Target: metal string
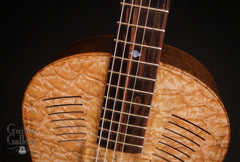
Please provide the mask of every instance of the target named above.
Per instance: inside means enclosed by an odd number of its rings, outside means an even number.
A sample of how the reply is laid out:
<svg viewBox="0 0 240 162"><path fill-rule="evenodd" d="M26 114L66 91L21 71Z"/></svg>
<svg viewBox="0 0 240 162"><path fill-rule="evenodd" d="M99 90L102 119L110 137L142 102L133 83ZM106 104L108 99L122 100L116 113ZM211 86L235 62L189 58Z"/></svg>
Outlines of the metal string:
<svg viewBox="0 0 240 162"><path fill-rule="evenodd" d="M122 160L122 156L124 149L126 139L126 135L128 130L128 125L130 117L132 106L132 104L130 104L130 108L129 109L127 123L124 136L123 146L122 148L120 161ZM144 26L144 30L141 44L144 44L144 40L146 29L147 23L148 21L149 9L151 2L151 0L149 0L149 2L147 12L146 18ZM136 82L137 78L136 77L134 81L133 92L131 98L131 103L133 100L135 90L134 92L134 90L136 86ZM137 76L139 68L139 63L138 61L137 65L136 76ZM140 49L140 53L142 52L142 48L143 48L141 45ZM141 57L142 56L139 56L138 60L139 62L140 61ZM139 10L141 10L142 0L141 0L141 4ZM138 21L139 19L139 17L140 13L138 16Z"/></svg>
<svg viewBox="0 0 240 162"><path fill-rule="evenodd" d="M102 135L102 130L104 125L104 121L105 117L107 104L108 100L109 90L110 92L110 87L109 85L108 87L107 93L106 100L104 108L103 118L101 126L100 134L99 136L99 140L98 144L96 157L95 162L97 162L99 154L100 146ZM109 80L108 84L109 82L109 84L110 85L112 78L112 73L115 61L115 57L114 57L113 58L111 69ZM116 40L120 39L119 38L120 31L121 25L119 24L117 33L117 37ZM121 23L123 15L124 5L123 5L121 11L120 20L119 20ZM118 44L117 41L115 47L114 52L114 56L116 55L116 53ZM125 3L125 0L123 0L123 4ZM107 146L106 149L107 151Z"/></svg>
<svg viewBox="0 0 240 162"><path fill-rule="evenodd" d="M131 56L131 58L129 62L129 67L127 71L128 71L128 72L125 83L128 83L129 75L132 62L132 57L134 56ZM118 126L120 123L122 116L123 109L124 103L122 103L120 115L118 123ZM134 36L133 43L137 42L136 41L136 39L138 28L136 25L136 28ZM141 11L141 7L140 7L138 12L137 23L136 23L138 26L139 20L139 19ZM116 145L115 144L113 155L112 160L113 162L114 158L116 150ZM127 90L126 88L128 87L124 87L124 94L123 99L125 99L126 95L126 90ZM121 126L119 126L118 127L116 138L117 140L119 133L119 127ZM134 50L135 44L133 44L132 48L132 52ZM129 21L128 21L128 27L131 22ZM142 0L141 1L141 5L139 6L142 6ZM123 148L124 146L124 144L125 140L123 143ZM123 152L123 149L120 151ZM127 36L126 39L124 40L127 40ZM137 72L136 75L137 77ZM122 153L121 154L122 156Z"/></svg>
<svg viewBox="0 0 240 162"><path fill-rule="evenodd" d="M119 84L120 84L120 74L117 75L119 75L118 78L118 80L116 90L114 101L113 108L113 112L111 117L110 124L109 132L107 141L105 153L104 160L105 161L107 154L108 149L107 149L108 147L110 135L111 134L110 132L112 127L112 123L114 114L115 107L116 105L116 101L118 92ZM128 24L126 33L125 37L125 41L123 49L121 62L120 67L120 71L119 73L121 73L122 68L123 64L123 59L126 47L126 43L128 35L129 29L129 24ZM134 0L132 2L132 4L130 10L128 21L129 22L130 22L132 13L132 11ZM117 143L117 139L116 137L114 147L116 147ZM118 129L117 133L119 130L119 123L118 125ZM123 5L122 9L124 9L124 2ZM116 53L114 51L114 57ZM119 25L121 24L120 22ZM116 42L117 44L117 39ZM113 68L112 69L113 71Z"/></svg>
<svg viewBox="0 0 240 162"><path fill-rule="evenodd" d="M114 52L114 54L111 71L109 82L110 83L111 83L113 67L114 67L115 59L117 48L119 37L120 30L122 18L124 7L125 0L124 0L122 4L122 8L120 21L119 25L118 32L116 40L116 44ZM115 107L117 96L119 85L120 78L120 74L117 75L119 75L118 80L117 89L115 95L114 105L113 108L113 112L111 120L107 142L104 159L104 162L106 158L109 141L110 134L112 123ZM97 161L99 153L100 146L102 135L102 129L104 124L105 114L106 111L108 94L109 94L110 85L109 83L107 94L104 111L103 118L100 135L97 152L96 161ZM125 35L124 49L122 54L121 65L120 70L122 70L122 66L123 60L124 55L127 41L129 28L129 24L131 19L133 4L134 0L132 2L129 19L128 21L127 28L126 37ZM121 159L124 150L124 146L126 138L129 120L131 112L132 104L130 104L130 107L128 115L127 125L125 130L124 139L123 145L121 153ZM122 115L123 103L122 105L119 122L118 123L118 127L117 136L115 140L116 141L114 147L114 152L112 158L112 162L114 159L116 149L116 145L119 132L119 125ZM149 0L149 5L147 10L147 14L146 18L144 31L141 45L142 43L143 45L144 41L144 40L147 22L148 21L149 7L151 3L151 0ZM138 27L136 25L136 29L133 43L133 47L132 49L134 50L135 43L137 32ZM132 102L134 94L135 91L134 91L136 84L136 79L138 78L135 78L134 82L133 93L131 97L131 102ZM141 4L139 10L137 22L137 25L139 22L139 17L141 9L142 1L143 0L141 0ZM137 67L136 76L137 76L139 68L140 55L139 57ZM125 86L124 91L124 95L123 100L125 99L126 91L127 90ZM130 69L129 71L128 69L127 80L128 83ZM129 68L131 67L132 57L134 56L131 56ZM143 46L141 46L140 52L141 54L142 50Z"/></svg>

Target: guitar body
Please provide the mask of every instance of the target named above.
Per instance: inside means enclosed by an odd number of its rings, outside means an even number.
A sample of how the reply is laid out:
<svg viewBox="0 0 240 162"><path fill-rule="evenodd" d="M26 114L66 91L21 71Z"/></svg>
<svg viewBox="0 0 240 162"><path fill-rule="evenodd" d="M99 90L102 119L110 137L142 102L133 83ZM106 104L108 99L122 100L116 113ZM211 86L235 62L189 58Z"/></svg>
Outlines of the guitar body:
<svg viewBox="0 0 240 162"><path fill-rule="evenodd" d="M66 56L46 66L35 75L29 84L25 92L22 107L23 122L26 136L31 154L32 161L95 161L98 146L97 141L99 123L100 119L110 57L110 50L112 37L103 37L92 38L80 41L69 48L63 55ZM160 65L158 69L156 82L143 145L141 153L132 154L128 153L122 153L101 147L99 151L98 161L103 161L106 154L106 161L137 161L141 162L154 161L222 161L227 151L230 137L230 127L226 111L219 97L214 80L205 67L196 60L184 52L173 47L165 45L163 49Z"/></svg>

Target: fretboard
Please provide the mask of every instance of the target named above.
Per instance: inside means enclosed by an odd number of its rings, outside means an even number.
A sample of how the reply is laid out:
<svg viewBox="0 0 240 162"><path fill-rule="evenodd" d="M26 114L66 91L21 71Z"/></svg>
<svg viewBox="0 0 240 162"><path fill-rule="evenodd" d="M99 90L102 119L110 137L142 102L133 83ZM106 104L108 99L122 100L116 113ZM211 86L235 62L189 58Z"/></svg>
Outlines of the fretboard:
<svg viewBox="0 0 240 162"><path fill-rule="evenodd" d="M152 98L158 66L160 59L168 12L169 12L170 0L123 0L121 3L121 10L120 19L117 23L118 27L117 33L115 39L115 47L111 56L111 60L109 68L104 100L102 110L101 120L99 125L98 142L99 146L119 151L131 153L140 153L142 149Z"/></svg>

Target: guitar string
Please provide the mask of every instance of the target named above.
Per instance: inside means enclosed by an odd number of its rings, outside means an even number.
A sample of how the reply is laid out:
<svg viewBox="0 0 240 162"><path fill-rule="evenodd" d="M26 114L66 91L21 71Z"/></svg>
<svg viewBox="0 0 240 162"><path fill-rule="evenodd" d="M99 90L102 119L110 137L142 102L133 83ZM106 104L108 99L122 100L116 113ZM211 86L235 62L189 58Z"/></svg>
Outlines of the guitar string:
<svg viewBox="0 0 240 162"><path fill-rule="evenodd" d="M114 101L113 106L113 112L111 116L111 118L109 130L107 141L105 153L104 158L104 162L107 156L110 135L111 134L110 131L112 128L113 123L112 123L114 115L114 111L115 109L116 103L118 92L120 81L120 76L121 76L120 74L122 70L123 64L123 59L121 59L120 69L120 73L118 75L117 87L116 89ZM126 33L125 37L125 41L122 54L122 57L124 57L125 50L126 48L126 44L128 36L129 29L129 25L128 24ZM130 7L130 11L128 21L128 23L131 19L132 12L134 0L132 2L132 6ZM117 141L116 137L115 139L114 148L116 145ZM118 125L118 130L119 128L119 123ZM123 4L123 8L125 7Z"/></svg>
<svg viewBox="0 0 240 162"><path fill-rule="evenodd" d="M99 161L98 160L99 153L100 149L102 134L103 131L104 121L106 113L106 109L108 101L108 97L110 89L110 86L108 86L107 93L107 95L105 99L106 100L105 103L104 107L103 118L102 122L99 136L99 140L97 148L97 152L95 162ZM112 79L112 73L115 61L115 57L113 57L112 66L111 65L111 70L108 83L110 84ZM120 39L119 38L119 37L121 26L119 23L117 34L116 40ZM123 15L124 5L123 5L121 10L120 18L119 22L120 21L121 23ZM116 56L116 54L118 43L116 42L114 51L113 55ZM125 3L125 0L123 0L123 4Z"/></svg>
<svg viewBox="0 0 240 162"><path fill-rule="evenodd" d="M123 100L125 100L126 94L127 86L126 84L128 83L130 70L132 62L132 60L133 56L132 55L129 61L129 67L126 71L126 72L128 71L126 78L123 95ZM120 125L121 120L122 116L124 103L122 103L121 108L120 116L119 118L118 125ZM137 34L138 28L139 27L136 27L133 41L135 43L136 41ZM139 8L137 20L137 24L136 22L137 26L139 23L140 14L141 12L141 8ZM116 150L116 145L118 144L115 144L112 160L113 162ZM119 131L120 126L118 126L117 134L116 136L116 140L118 139ZM134 45L133 43L132 50L133 52L134 50L135 44ZM127 24L129 25L127 26L129 26L131 22L129 20ZM142 0L141 1L141 7L142 5ZM123 54L124 56L125 51ZM132 19L130 18L129 18L130 20ZM133 15L132 18L133 20ZM123 145L124 147L124 142ZM126 38L125 40L127 40ZM130 115L129 113L128 115ZM126 132L125 133L126 135ZM123 153L123 150L122 151Z"/></svg>
<svg viewBox="0 0 240 162"><path fill-rule="evenodd" d="M129 112L127 113L129 113L127 121L127 125L125 129L124 139L122 148L121 152L120 161L122 161L122 157L125 145L124 145L126 141L126 135L128 130L128 126L130 117L131 110L132 108L132 104L130 104ZM147 12L146 18L144 26L145 27L147 26L148 19L149 13L149 9L151 2L151 0L149 0L149 2ZM146 29L147 28L144 28L144 30L141 44L145 43L144 42L144 40ZM138 61L137 65L136 76L138 75L139 67L139 63ZM133 89L135 89L136 85L136 79L137 81L136 77L134 81ZM135 92L134 90L131 97L131 101L130 102L134 101L133 100L134 92ZM140 49L140 53L142 53L142 48L143 48L141 45ZM141 57L142 56L139 56L138 60L139 62L140 61ZM140 15L140 13L138 16L138 20ZM138 9L141 11L141 8ZM142 6L142 3L141 4Z"/></svg>
<svg viewBox="0 0 240 162"><path fill-rule="evenodd" d="M97 155L96 161L97 161L99 152L99 148L101 140L102 134L102 130L104 121L104 116L103 118L103 120L101 130L99 141ZM122 17L123 12L121 12L121 16L118 30L117 39L115 40L118 40L121 23ZM115 57L117 46L117 41L116 44L114 54ZM109 81L110 79L109 83L111 83L112 73L112 71L110 77ZM113 58L113 61L112 68L113 70L114 62L115 58ZM107 99L108 97L110 87L108 87L108 88ZM104 115L102 115L105 116L105 111L107 110L104 110ZM122 7L122 11L124 7L124 5ZM105 153L105 159L106 157L106 151ZM124 0L123 4L124 4L125 1L126 0ZM145 30L147 29L144 29L144 34L145 32ZM106 107L107 103L106 105L105 103L105 109ZM142 48L141 46L141 50L142 52ZM137 31L135 34L136 36ZM135 80L136 82L136 77ZM146 27L146 23L145 26ZM144 37L143 38L144 40ZM126 44L125 45L126 47ZM134 47L133 48L134 50ZM124 55L124 52L123 53ZM139 66L139 63L138 64ZM125 136L126 138L126 135ZM106 148L107 150L107 147Z"/></svg>
<svg viewBox="0 0 240 162"><path fill-rule="evenodd" d="M149 10L151 2L151 0L149 0L148 10L146 18L144 32L142 40L142 43L141 44L145 43L144 42L145 33L148 19ZM120 162L122 160L122 156L125 144L126 137L126 133L124 135L124 137L123 146L120 158ZM127 124L126 130L125 128L125 133L126 131L127 133L129 121L130 116L128 116L127 122L126 126ZM156 23L157 19L156 12L155 14L154 20L154 24ZM134 90L131 97L131 101L130 102L134 101L133 100L134 94L135 91ZM136 75L137 75L139 67L139 62L137 64L137 70ZM134 85L133 89L135 89L136 83L136 79L135 77ZM152 35L151 33L151 39L149 40L152 40L153 35L153 31L151 31ZM132 106L132 104L130 104L130 108L129 113L130 114ZM160 47L162 48L161 38L160 39L160 44L161 42ZM143 48L141 45L140 53L142 52L142 48ZM140 56L138 60L139 61L140 61ZM157 5L158 6L160 4L157 4ZM160 1L157 2L159 3ZM162 37L165 35L161 36Z"/></svg>

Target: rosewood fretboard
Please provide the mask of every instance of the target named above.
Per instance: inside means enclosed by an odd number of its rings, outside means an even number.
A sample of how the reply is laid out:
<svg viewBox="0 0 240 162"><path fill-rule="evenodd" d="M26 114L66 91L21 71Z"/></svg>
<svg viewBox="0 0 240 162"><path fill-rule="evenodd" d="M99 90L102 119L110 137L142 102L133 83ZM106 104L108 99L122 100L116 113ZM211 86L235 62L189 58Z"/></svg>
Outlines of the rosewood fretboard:
<svg viewBox="0 0 240 162"><path fill-rule="evenodd" d="M108 76L103 105L101 118L99 126L98 141L99 146L115 150L131 153L140 153L142 149L148 118L154 88L155 80L163 42L167 17L169 10L170 0L123 0L121 3L121 13L116 36L114 40L115 44L114 52L111 56L111 62L109 67Z"/></svg>

